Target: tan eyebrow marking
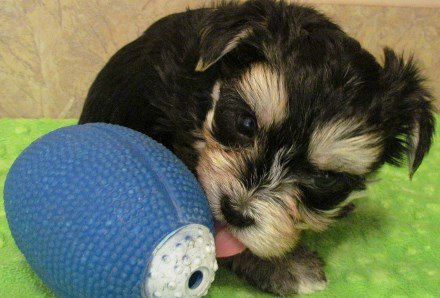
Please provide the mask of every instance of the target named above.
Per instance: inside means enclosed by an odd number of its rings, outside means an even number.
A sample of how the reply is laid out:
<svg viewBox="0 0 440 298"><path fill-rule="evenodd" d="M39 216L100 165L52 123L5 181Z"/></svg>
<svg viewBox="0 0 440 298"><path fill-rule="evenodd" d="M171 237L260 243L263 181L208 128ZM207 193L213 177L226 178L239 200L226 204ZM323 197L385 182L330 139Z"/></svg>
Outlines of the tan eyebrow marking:
<svg viewBox="0 0 440 298"><path fill-rule="evenodd" d="M265 127L280 123L287 117L287 111L288 99L283 76L268 66L263 64L254 64L243 76L239 83L237 91L241 96L255 112L259 125Z"/></svg>
<svg viewBox="0 0 440 298"><path fill-rule="evenodd" d="M364 122L360 119L350 119L336 120L316 128L311 137L309 148L309 157L312 162L322 170L342 171L358 175L365 174L370 171L370 167L378 160L383 150L382 146L380 142L381 138L379 134L371 132L356 133Z"/></svg>

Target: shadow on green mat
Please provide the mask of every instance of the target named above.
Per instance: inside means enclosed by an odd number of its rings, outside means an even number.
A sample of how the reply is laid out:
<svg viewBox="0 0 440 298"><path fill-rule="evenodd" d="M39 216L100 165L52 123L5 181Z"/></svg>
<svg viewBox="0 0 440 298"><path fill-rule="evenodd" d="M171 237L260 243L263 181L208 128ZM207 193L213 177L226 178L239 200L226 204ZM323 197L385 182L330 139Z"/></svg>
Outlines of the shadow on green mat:
<svg viewBox="0 0 440 298"><path fill-rule="evenodd" d="M384 166L378 177L382 180L371 186L366 197L357 201L355 211L350 216L339 221L323 233L305 232L302 242L319 253L326 263L326 271L330 286L324 291L307 297L439 297L440 289L440 238L438 234L440 223L440 204L438 192L440 191L440 144L437 136L433 147L411 183L408 178L407 170ZM55 120L51 119L23 120L0 119L0 297L12 298L52 297L49 291L34 274L15 245L7 225L3 202L3 185L9 167L21 151L38 137L54 129L75 123L75 120ZM231 273L221 268L218 272L214 283L207 297L273 297L255 289Z"/></svg>

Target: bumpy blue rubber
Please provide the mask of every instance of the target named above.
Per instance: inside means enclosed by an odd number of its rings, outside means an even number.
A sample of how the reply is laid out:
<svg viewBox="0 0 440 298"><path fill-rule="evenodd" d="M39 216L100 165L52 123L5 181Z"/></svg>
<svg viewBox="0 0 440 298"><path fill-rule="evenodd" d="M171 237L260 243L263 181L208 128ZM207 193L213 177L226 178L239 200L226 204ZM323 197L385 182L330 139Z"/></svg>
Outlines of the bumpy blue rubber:
<svg viewBox="0 0 440 298"><path fill-rule="evenodd" d="M181 161L163 146L142 134L119 126L98 123L65 127L50 133L31 144L17 159L8 174L5 186L5 209L11 230L17 244L34 270L58 297L140 297L141 285L152 252L165 236L189 223L205 224L213 233L213 225L207 201L197 181Z"/></svg>

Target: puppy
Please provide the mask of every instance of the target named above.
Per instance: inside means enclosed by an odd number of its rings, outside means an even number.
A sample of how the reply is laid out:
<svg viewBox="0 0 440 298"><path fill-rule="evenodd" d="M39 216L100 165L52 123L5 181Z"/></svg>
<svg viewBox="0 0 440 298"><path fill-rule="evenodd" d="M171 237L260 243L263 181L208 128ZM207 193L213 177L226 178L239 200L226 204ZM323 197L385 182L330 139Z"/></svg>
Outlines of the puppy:
<svg viewBox="0 0 440 298"><path fill-rule="evenodd" d="M350 195L365 188L366 181L384 163L399 165L406 154L409 167L409 176L413 175L430 147L434 126L430 93L423 86L423 79L411 58L407 62L389 49L384 50L385 61L380 65L375 58L325 16L310 7L267 0L253 0L242 3L224 3L212 8L192 10L168 16L153 24L143 35L117 52L98 75L88 94L79 123L106 122L126 126L146 134L168 147L196 174L205 191L216 220L247 247L246 251L227 260L233 271L262 290L282 295L296 293L302 294L324 289L326 285L323 263L317 255L298 245L302 229L321 231L351 208Z"/></svg>

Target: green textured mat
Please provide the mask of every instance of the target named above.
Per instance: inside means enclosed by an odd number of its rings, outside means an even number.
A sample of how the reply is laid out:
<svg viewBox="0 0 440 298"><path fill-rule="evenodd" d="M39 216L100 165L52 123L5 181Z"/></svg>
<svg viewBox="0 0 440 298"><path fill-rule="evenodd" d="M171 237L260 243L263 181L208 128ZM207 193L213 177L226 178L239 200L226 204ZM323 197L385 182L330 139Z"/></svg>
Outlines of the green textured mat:
<svg viewBox="0 0 440 298"><path fill-rule="evenodd" d="M440 137L436 137L433 148L411 182L408 178L407 169L383 168L379 176L382 180L371 187L367 198L357 201L357 208L351 216L337 223L327 231L320 234L307 233L304 241L325 259L327 276L330 284L327 290L308 297L440 297L440 202L439 198L440 186ZM13 242L6 220L3 201L3 189L5 177L12 163L21 151L34 140L44 134L57 128L75 123L75 120L22 120L0 119L0 298L52 297L49 291L34 274ZM229 272L220 269L207 297L272 297L254 289Z"/></svg>

